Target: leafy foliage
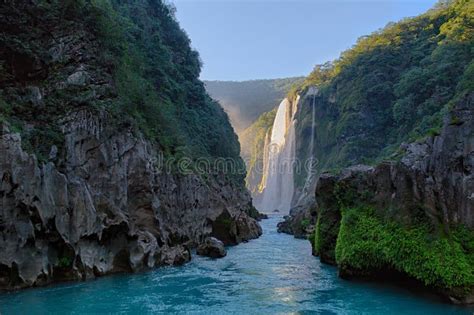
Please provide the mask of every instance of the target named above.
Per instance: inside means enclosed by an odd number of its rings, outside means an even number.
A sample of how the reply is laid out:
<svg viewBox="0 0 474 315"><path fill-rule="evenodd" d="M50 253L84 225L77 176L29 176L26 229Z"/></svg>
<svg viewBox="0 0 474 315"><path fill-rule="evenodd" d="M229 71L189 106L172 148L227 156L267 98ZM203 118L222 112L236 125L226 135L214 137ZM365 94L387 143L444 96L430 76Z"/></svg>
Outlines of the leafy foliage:
<svg viewBox="0 0 474 315"><path fill-rule="evenodd" d="M39 0L35 6L26 1L3 5L0 9L0 104L0 118L20 127L27 147L40 156L47 154L51 144L61 144L59 123L71 111L83 108L93 111L98 109L108 111L112 116L117 128L132 126L158 145L168 158L186 156L192 159L203 158L211 160L221 157L234 159L243 171L244 165L239 156L239 143L226 114L219 105L207 95L203 84L199 79L201 63L197 52L191 49L189 38L179 26L174 16L174 8L160 0L135 1L127 0ZM59 36L69 35L68 39L87 47L79 56L68 50L67 55L57 54L46 43L57 41L51 37L53 33ZM88 82L82 85L67 84L68 77L83 61L87 61ZM33 86L44 92L38 105L26 87ZM244 175L238 175L241 182Z"/></svg>
<svg viewBox="0 0 474 315"><path fill-rule="evenodd" d="M441 288L464 288L469 289L474 283L474 267L472 263L474 259L474 233L461 226L454 228L450 235L437 234L428 226L421 224L410 226L403 226L399 223L378 217L372 208L365 206L342 209L342 219L336 246L336 260L341 269L349 268L363 272L370 273L383 268L393 268L423 282L426 285Z"/></svg>
<svg viewBox="0 0 474 315"><path fill-rule="evenodd" d="M302 229L304 230L308 228L310 224L310 220L308 219L303 219L300 223L301 230Z"/></svg>
<svg viewBox="0 0 474 315"><path fill-rule="evenodd" d="M318 218L317 220L315 233L313 241L314 241L314 245L315 253L320 256L322 261L333 263L335 263L335 249L340 226L340 222L341 218L338 210L334 210L323 208L319 208Z"/></svg>
<svg viewBox="0 0 474 315"><path fill-rule="evenodd" d="M58 267L61 268L65 269L71 267L73 260L69 257L63 256L65 257L61 257L58 261Z"/></svg>
<svg viewBox="0 0 474 315"><path fill-rule="evenodd" d="M317 85L321 93L316 100L316 127L315 138L320 171L361 163L375 163L392 155L398 149L401 142L412 141L425 136L436 134L441 125L443 116L449 107L456 99L473 90L474 24L474 9L472 1L457 0L440 4L423 15L387 25L384 29L359 39L355 46L342 53L339 59L316 67L303 83L290 93L304 93L308 86ZM301 106L298 130L302 143L308 143L311 120L311 112L310 99ZM303 159L307 153L304 145L297 150L298 157Z"/></svg>
<svg viewBox="0 0 474 315"><path fill-rule="evenodd" d="M239 146L235 135L228 122L227 116L216 102L207 95L202 82L198 79L201 65L197 52L190 49L190 40L178 24L174 16L174 9L158 0L143 2L116 0L112 1L95 1L95 7L98 11L99 34L115 67L115 78L119 100L113 105L121 112L134 118L141 129L151 138L156 138L169 154L185 154L195 157L237 157L239 153Z"/></svg>

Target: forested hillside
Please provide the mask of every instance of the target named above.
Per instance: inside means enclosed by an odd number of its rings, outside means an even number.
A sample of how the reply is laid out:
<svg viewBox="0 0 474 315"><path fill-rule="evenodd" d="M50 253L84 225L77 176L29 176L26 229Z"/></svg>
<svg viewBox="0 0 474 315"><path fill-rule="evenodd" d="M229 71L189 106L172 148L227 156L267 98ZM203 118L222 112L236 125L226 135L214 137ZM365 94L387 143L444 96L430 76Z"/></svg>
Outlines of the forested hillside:
<svg viewBox="0 0 474 315"><path fill-rule="evenodd" d="M385 158L393 158L401 143L439 133L444 115L459 97L474 90L474 5L472 1L441 1L437 6L423 15L387 25L384 29L359 39L354 47L342 53L339 59L315 68L302 85L289 93L304 93L307 86L316 85L320 88L320 94L316 101L317 111L315 140L318 148L316 154L319 161L319 171L342 167L363 162L372 163ZM306 145L309 141L311 124L311 106L303 106L299 116L299 144L297 156L303 158L308 156Z"/></svg>
<svg viewBox="0 0 474 315"><path fill-rule="evenodd" d="M339 59L317 66L304 81L295 82L288 94L290 100L298 93L303 96L298 107L297 118L296 157L304 162L313 154L318 159L317 174L329 170L335 170L359 163L374 164L384 159L397 159L401 143L408 142L439 133L444 116L455 101L474 88L473 3L469 1L444 1L426 13L414 18L408 18L396 23L392 23L368 36L361 37L352 48L342 53ZM265 132L254 129L262 124L256 124L239 140L246 145L252 142L253 148L245 150L248 161L256 161L263 158L263 139L257 135ZM318 86L319 92L315 99L315 133L311 133L313 97L304 97L309 86ZM294 199L299 200L304 185L307 177L306 170L295 173L296 195ZM310 137L314 137L315 151L309 152ZM254 136L254 142L247 140ZM262 120L269 118L264 114Z"/></svg>
<svg viewBox="0 0 474 315"><path fill-rule="evenodd" d="M9 121L22 132L25 146L43 156L48 153L51 144L61 144L58 120L70 110L85 107L92 109L105 109L115 117L117 124L134 125L150 139L157 142L168 156L213 157L239 157L239 147L237 138L228 122L227 116L216 102L206 95L203 83L198 79L201 67L198 53L190 48L190 40L175 20L173 8L157 0L143 1L114 0L108 1L58 1L40 1L34 6L27 5L20 1L15 5L2 5L0 48L1 119ZM78 56L83 59L92 59L91 68L80 68L73 76L69 76L71 65L66 64L67 58L43 43L58 21L66 29L77 28L76 37L83 36L83 41L94 46L96 55ZM75 83L53 88L47 85L52 79ZM20 85L36 86L25 90L18 89ZM70 44L70 40L62 43L63 48ZM35 96L40 104L35 104ZM38 23L44 27L35 27Z"/></svg>
<svg viewBox="0 0 474 315"><path fill-rule="evenodd" d="M190 248L196 247L211 236L220 240L219 244L234 245L261 235L261 228L250 215L256 215L250 196L244 185L245 167L240 156L239 143L226 114L217 102L208 96L199 76L201 66L198 53L190 48L190 41L175 19L173 7L161 0L134 1L130 0L20 0L0 2L0 291L43 285L58 281L85 280L112 273L139 271L165 265L179 265L191 260ZM233 168L226 169L214 162L223 157ZM198 158L202 168L197 170Z"/></svg>
<svg viewBox="0 0 474 315"><path fill-rule="evenodd" d="M350 49L342 53L339 59L316 67L301 85L290 92L290 96L298 93L303 96L297 115L297 157L304 160L313 154L317 159L316 203L293 208L292 217L283 226L290 226L293 232L311 233L314 252L324 262L337 265L340 277L372 279L384 281L403 278L446 297L456 303L474 303L473 238L473 189L474 185L472 144L474 139L473 99L474 95L474 2L466 0L441 1L425 14L388 25L383 29L362 38ZM314 188L307 193L302 190L306 173L296 177L297 192L313 198ZM319 92L315 98L304 96L310 86L318 86ZM315 102L315 122L314 135L311 131L312 102ZM315 152L307 152L311 136L315 141ZM314 231L308 223L315 223Z"/></svg>
<svg viewBox="0 0 474 315"><path fill-rule="evenodd" d="M294 85L302 82L304 77L294 77L296 78L277 79L242 81L205 81L206 88L211 97L219 101L229 115L232 123L238 134L248 127L262 114L271 110L276 107L284 96Z"/></svg>

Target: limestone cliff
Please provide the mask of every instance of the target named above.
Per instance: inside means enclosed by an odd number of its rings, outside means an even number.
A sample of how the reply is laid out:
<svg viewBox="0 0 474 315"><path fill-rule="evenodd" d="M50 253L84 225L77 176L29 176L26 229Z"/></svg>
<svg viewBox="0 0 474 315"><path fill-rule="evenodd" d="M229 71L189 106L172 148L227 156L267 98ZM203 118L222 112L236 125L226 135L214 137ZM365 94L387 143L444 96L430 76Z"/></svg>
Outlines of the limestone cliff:
<svg viewBox="0 0 474 315"><path fill-rule="evenodd" d="M200 67L197 53L191 50L188 39L175 20L172 8L160 1L138 2L118 1L21 1L0 3L0 125L0 290L42 285L61 280L82 280L111 273L136 271L163 265L182 264L190 259L190 249L210 235L230 246L260 236L261 228L250 215L254 210L240 170L242 166L237 139L222 108L208 96L198 78ZM220 159L231 160L237 170L231 174L221 171L197 172L192 165L198 157L210 163Z"/></svg>
<svg viewBox="0 0 474 315"><path fill-rule="evenodd" d="M165 174L156 163L158 152L149 142L127 130L121 132L109 127L106 114L80 111L69 115L63 129L66 139L66 157L59 168L52 162L57 158L54 147L47 163L40 163L34 155L24 152L21 147L21 138L4 126L0 141L1 207L0 211L1 227L0 288L5 289L41 285L52 281L70 279L84 279L113 272L136 271L165 264L179 264L190 260L189 248L197 244L207 235L214 235L229 244L234 244L257 237L262 233L257 223L244 212L252 203L246 190L240 190L221 179L205 182L196 175ZM218 229L219 224L228 224L227 230Z"/></svg>
<svg viewBox="0 0 474 315"><path fill-rule="evenodd" d="M473 261L474 219L474 94L469 94L459 101L446 118L440 135L402 146L403 154L398 162L385 162L373 167L360 165L345 169L338 175L326 173L319 178L316 190L318 220L314 245L316 254L325 262L339 265L340 276L348 278L357 277L385 278L400 273L448 296L455 302L473 303L474 273Z"/></svg>
<svg viewBox="0 0 474 315"><path fill-rule="evenodd" d="M388 24L385 28L359 39L352 48L342 53L338 59L315 67L303 84L293 92L303 95L311 86L318 86L319 92L315 99L302 97L296 132L296 157L300 160L307 160L310 156L317 160L315 180L324 171L339 171L344 168L360 164L376 165L385 160L393 160L402 143L412 143L422 138L439 134L446 114L455 103L466 94L473 92L473 49L474 39L471 22L474 16L472 1L456 0L440 3L419 16ZM314 182L305 189L305 172L302 176L295 176L295 199L303 202L296 204L286 225L294 228L296 234L306 234L312 230L301 228L314 223L310 211L314 206ZM314 151L310 148L313 141Z"/></svg>

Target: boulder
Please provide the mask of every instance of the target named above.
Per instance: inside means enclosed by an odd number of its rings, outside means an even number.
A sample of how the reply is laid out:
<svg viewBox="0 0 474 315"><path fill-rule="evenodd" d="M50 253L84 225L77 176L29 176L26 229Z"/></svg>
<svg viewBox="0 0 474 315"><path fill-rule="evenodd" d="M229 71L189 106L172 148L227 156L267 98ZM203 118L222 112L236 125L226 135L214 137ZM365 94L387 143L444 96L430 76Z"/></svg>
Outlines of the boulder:
<svg viewBox="0 0 474 315"><path fill-rule="evenodd" d="M163 250L159 262L160 265L166 265L177 266L182 265L190 261L191 259L191 254L189 250L186 246L179 245L171 248L167 248Z"/></svg>
<svg viewBox="0 0 474 315"><path fill-rule="evenodd" d="M220 258L225 257L227 253L224 246L224 243L216 238L212 237L207 237L197 248L197 254L201 256L207 256L213 258Z"/></svg>
<svg viewBox="0 0 474 315"><path fill-rule="evenodd" d="M68 77L67 79L67 83L71 85L82 86L84 86L88 83L89 79L89 74L85 71L82 70L75 72Z"/></svg>

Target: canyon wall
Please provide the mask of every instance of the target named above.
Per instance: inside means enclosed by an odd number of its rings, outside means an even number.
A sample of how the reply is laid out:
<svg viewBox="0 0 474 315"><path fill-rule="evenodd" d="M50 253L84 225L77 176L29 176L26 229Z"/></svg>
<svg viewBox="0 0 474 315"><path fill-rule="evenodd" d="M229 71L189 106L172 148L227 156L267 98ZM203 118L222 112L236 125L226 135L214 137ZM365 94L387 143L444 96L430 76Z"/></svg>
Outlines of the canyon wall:
<svg viewBox="0 0 474 315"><path fill-rule="evenodd" d="M374 167L359 165L342 170L338 175L325 173L320 176L316 190L318 218L314 242L314 252L324 262L338 265L340 276L347 278L367 277L381 279L404 277L415 279L424 285L450 298L452 302L474 303L474 250L473 246L474 205L474 93L463 98L445 118L444 126L440 135L402 146L403 153L398 162L384 162Z"/></svg>
<svg viewBox="0 0 474 315"><path fill-rule="evenodd" d="M237 138L223 109L207 95L199 78L200 65L197 53L190 48L189 40L176 22L172 8L160 1L133 2L123 1L34 1L24 0L0 4L0 182L0 289L7 290L41 285L64 280L82 280L117 272L132 272L163 265L183 264L190 259L190 250L208 236L214 236L230 246L260 236L261 228L250 215L256 215L249 192L244 187L244 163L240 157ZM195 168L197 158L213 166L220 160L231 161L233 169L229 172L211 167L203 173Z"/></svg>
<svg viewBox="0 0 474 315"><path fill-rule="evenodd" d="M303 83L291 93L304 95L312 86L317 86L319 91L315 99L302 97L296 128L296 157L300 160L314 159L317 163L314 179L308 187L307 175L303 171L301 176L295 176L295 203L287 222L281 229L304 237L312 233L315 222L315 211L314 186L319 175L323 172L337 172L352 165L363 164L374 166L384 161L396 161L403 151L402 145L440 134L445 116L459 100L473 91L473 34L470 22L474 14L472 3L465 0L457 0L440 4L423 14L388 25L384 28L367 36L361 37L353 47L342 53L340 58L322 65L317 65ZM313 152L309 152L313 140L314 146Z"/></svg>
<svg viewBox="0 0 474 315"><path fill-rule="evenodd" d="M52 148L48 162L40 163L34 155L22 151L20 134L13 133L4 124L0 142L0 166L2 207L0 212L1 224L0 288L8 289L40 285L59 280L79 280L116 272L131 272L162 265L182 264L190 259L189 249L197 245L209 234L222 240L229 246L260 236L261 229L256 221L248 216L246 212L251 206L250 196L245 189L233 186L220 177L205 182L200 176L167 173L158 163L159 152L149 142L127 130L119 132L110 126L107 115L102 112L79 111L68 115L63 128L66 139L66 157L58 167L54 162L58 158L56 148Z"/></svg>

